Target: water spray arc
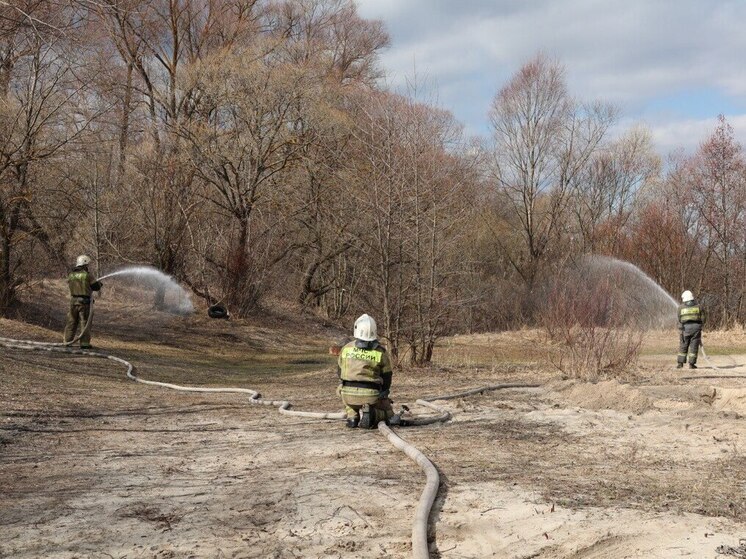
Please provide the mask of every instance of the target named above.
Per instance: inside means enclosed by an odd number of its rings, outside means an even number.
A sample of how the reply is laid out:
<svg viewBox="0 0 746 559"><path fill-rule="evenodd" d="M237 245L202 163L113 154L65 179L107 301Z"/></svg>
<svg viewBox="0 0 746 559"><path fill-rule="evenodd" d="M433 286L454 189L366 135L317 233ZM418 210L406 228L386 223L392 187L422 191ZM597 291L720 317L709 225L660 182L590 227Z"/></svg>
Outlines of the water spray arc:
<svg viewBox="0 0 746 559"><path fill-rule="evenodd" d="M629 262L611 257L599 255L594 255L589 257L589 261L598 265L604 265L608 267L617 267L626 270L645 282L648 285L653 288L657 295L663 300L671 304L675 310L678 306L678 302L659 284L648 275L643 272L640 268Z"/></svg>
<svg viewBox="0 0 746 559"><path fill-rule="evenodd" d="M177 311L184 314L191 313L195 311L188 291L186 290L172 277L155 268L148 266L134 266L112 272L101 277L99 281L109 278L116 277L128 277L137 280L138 284L156 289L160 289L176 294L178 303Z"/></svg>
<svg viewBox="0 0 746 559"><path fill-rule="evenodd" d="M630 262L609 256L605 256L594 254L586 257L585 262L593 269L602 270L608 273L612 268L626 271L639 280L645 285L652 288L657 299L663 303L670 306L675 310L678 308L679 304L661 285L635 265Z"/></svg>
<svg viewBox="0 0 746 559"><path fill-rule="evenodd" d="M587 262L593 267L610 269L611 268L623 269L634 275L638 279L642 280L645 285L652 287L659 300L667 304L671 309L672 316L676 313L679 306L678 301L672 296L659 284L653 279L632 263L611 257L599 255L592 255L587 258ZM700 348L704 359L714 370L721 370L709 358L705 350L704 342L700 340Z"/></svg>

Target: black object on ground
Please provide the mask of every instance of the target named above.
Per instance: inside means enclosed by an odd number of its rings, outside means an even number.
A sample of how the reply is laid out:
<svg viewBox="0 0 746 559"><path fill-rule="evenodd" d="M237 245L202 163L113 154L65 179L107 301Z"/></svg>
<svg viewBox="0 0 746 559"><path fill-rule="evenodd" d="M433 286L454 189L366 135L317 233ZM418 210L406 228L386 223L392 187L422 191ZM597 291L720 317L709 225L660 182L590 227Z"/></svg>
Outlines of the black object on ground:
<svg viewBox="0 0 746 559"><path fill-rule="evenodd" d="M221 319L227 319L229 316L228 310L222 305L217 304L209 307L208 310L208 315L210 318Z"/></svg>

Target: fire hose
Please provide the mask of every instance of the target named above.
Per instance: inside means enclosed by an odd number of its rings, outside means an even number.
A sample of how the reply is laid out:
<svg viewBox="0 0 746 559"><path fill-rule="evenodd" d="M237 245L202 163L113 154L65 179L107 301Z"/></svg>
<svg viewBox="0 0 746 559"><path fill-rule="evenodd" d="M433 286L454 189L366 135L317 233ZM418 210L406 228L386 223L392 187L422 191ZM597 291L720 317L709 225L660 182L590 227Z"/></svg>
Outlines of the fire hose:
<svg viewBox="0 0 746 559"><path fill-rule="evenodd" d="M14 349L59 352L107 359L126 366L126 375L129 379L139 383L187 392L214 393L233 393L249 395L249 404L275 406L281 414L318 419L346 419L345 412L316 412L292 410L290 400L269 400L262 398L260 393L252 389L235 387L193 387L143 379L135 375L135 367L131 362L113 355L91 350L77 349L68 346L76 340L66 343L51 343L0 337L0 346ZM440 481L437 469L429 459L418 449L398 436L384 421L377 424L378 431L396 448L402 451L422 469L426 476L426 483L416 508L412 530L412 558L417 559L428 559L430 555L427 539L427 529L429 516L439 488ZM451 417L450 413L431 402L438 400L447 400L490 391L511 388L536 388L537 384L496 384L452 394L415 400L417 404L439 412L436 416L408 418L401 426L419 426L448 421ZM85 328L89 327L93 313L91 309Z"/></svg>
<svg viewBox="0 0 746 559"><path fill-rule="evenodd" d="M721 369L715 365L710 359L707 354L706 354L704 345L702 341L700 341L700 348L702 352L703 357L712 368L719 371Z"/></svg>

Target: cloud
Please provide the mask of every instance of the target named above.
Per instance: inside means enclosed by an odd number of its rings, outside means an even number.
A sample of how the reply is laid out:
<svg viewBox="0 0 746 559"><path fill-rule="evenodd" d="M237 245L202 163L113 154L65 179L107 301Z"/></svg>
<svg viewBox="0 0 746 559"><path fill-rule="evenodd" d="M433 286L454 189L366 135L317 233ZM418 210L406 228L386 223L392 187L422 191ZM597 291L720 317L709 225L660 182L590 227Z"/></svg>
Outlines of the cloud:
<svg viewBox="0 0 746 559"><path fill-rule="evenodd" d="M393 87L401 86L416 66L418 73L431 77L439 85L441 103L466 124L467 129L483 134L487 131L487 110L496 92L524 62L541 51L560 60L567 68L568 84L572 93L583 99L601 99L618 104L628 117L650 118L650 102L694 90L709 89L719 94L709 96L710 105L699 106L697 116L705 113L713 117L738 105L746 105L746 75L743 71L742 54L746 49L746 35L741 28L746 16L746 3L739 0L632 0L623 3L616 0L465 0L458 2L442 0L357 0L362 16L383 19L392 36L392 47L381 57ZM679 104L680 114L668 113L669 122L655 125L674 127L677 119L682 129L708 119L691 119L684 104ZM662 132L657 140L664 142L666 135Z"/></svg>
<svg viewBox="0 0 746 559"><path fill-rule="evenodd" d="M687 154L693 154L702 143L706 141L714 132L718 124L717 117L701 119L686 119L664 122L643 122L650 130L653 141L662 155L666 155L678 150L682 150ZM735 138L742 146L746 146L746 114L726 115L726 120L734 129ZM624 127L624 121L619 127ZM632 125L632 121L627 121Z"/></svg>

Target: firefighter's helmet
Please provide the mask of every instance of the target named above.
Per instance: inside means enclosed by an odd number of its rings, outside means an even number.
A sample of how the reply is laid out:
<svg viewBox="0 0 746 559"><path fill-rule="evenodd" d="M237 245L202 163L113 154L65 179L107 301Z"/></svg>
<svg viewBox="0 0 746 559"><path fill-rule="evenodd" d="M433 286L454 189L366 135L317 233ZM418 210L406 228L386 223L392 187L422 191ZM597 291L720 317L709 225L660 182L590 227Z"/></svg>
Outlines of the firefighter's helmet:
<svg viewBox="0 0 746 559"><path fill-rule="evenodd" d="M375 320L370 316L366 314L363 314L355 320L353 336L357 339L365 341L373 341L377 339L377 326Z"/></svg>
<svg viewBox="0 0 746 559"><path fill-rule="evenodd" d="M682 302L684 303L689 302L694 300L694 296L692 292L688 290L687 290L682 293L681 298Z"/></svg>
<svg viewBox="0 0 746 559"><path fill-rule="evenodd" d="M89 256L85 255L81 255L77 257L76 264L77 267L86 266L90 265L91 259Z"/></svg>

